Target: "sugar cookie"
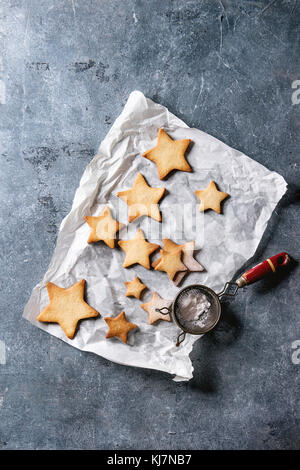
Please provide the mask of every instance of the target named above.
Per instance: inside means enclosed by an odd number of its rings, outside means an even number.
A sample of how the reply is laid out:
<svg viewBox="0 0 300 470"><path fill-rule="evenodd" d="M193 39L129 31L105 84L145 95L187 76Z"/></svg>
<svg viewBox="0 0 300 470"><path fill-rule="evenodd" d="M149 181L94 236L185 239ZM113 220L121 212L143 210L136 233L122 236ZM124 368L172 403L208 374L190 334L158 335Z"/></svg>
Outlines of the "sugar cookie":
<svg viewBox="0 0 300 470"><path fill-rule="evenodd" d="M182 263L181 258L182 254L180 250L176 251L169 252L165 250L160 250L161 257L159 261L155 266L155 270L162 271L166 272L171 280L173 280L177 272L182 271L187 271L187 267Z"/></svg>
<svg viewBox="0 0 300 470"><path fill-rule="evenodd" d="M126 288L127 286L126 296L128 297L132 296L138 298L136 299L140 299L141 294L143 290L147 288L147 286L141 282L139 278L136 276L133 280L129 282L125 282Z"/></svg>
<svg viewBox="0 0 300 470"><path fill-rule="evenodd" d="M131 189L123 191L117 193L117 196L124 200L129 206L128 217L129 222L131 222L139 217L144 216L142 215L148 216L160 222L161 220L161 214L159 210L158 202L161 199L165 192L165 188L153 188L148 185L143 175L139 173L136 178L133 186Z"/></svg>
<svg viewBox="0 0 300 470"><path fill-rule="evenodd" d="M218 190L214 181L211 181L209 185L208 185L206 189L202 190L195 191L196 196L200 199L201 203L200 204L199 211L202 212L208 209L212 209L219 214L221 213L221 202L230 195L228 193L222 192Z"/></svg>
<svg viewBox="0 0 300 470"><path fill-rule="evenodd" d="M182 251L182 262L187 267L187 271L181 271L177 273L173 279L173 282L176 286L179 285L182 280L189 270L191 272L199 272L204 271L204 267L197 261L194 259L193 254L195 245L195 241L186 242L185 244L179 245L171 240L167 239L163 239L163 249L170 252L175 251ZM151 265L155 268L160 261L160 259L156 259Z"/></svg>
<svg viewBox="0 0 300 470"><path fill-rule="evenodd" d="M186 160L184 155L190 143L190 139L174 140L162 129L159 129L158 136L158 144L153 148L144 152L142 156L156 163L159 177L161 180L167 176L170 171L177 170L191 172L191 168Z"/></svg>
<svg viewBox="0 0 300 470"><path fill-rule="evenodd" d="M142 304L141 307L142 308L149 314L149 324L153 324L155 322L159 320L168 321L170 323L171 319L169 314L164 315L156 310L164 308L169 308L172 303L172 300L166 300L160 297L158 293L157 292L153 292L152 298L150 302Z"/></svg>
<svg viewBox="0 0 300 470"><path fill-rule="evenodd" d="M74 337L78 322L83 319L100 316L98 312L84 301L85 280L83 279L68 288L62 288L49 281L46 285L50 301L49 305L41 312L37 318L37 321L51 323L58 323L65 333L67 337L71 339Z"/></svg>
<svg viewBox="0 0 300 470"><path fill-rule="evenodd" d="M110 210L107 205L101 215L96 217L92 216L85 216L84 218L92 230L87 241L89 244L94 242L103 241L111 248L114 248L115 244L115 239L116 233L125 225L117 221L112 218Z"/></svg>
<svg viewBox="0 0 300 470"><path fill-rule="evenodd" d="M141 229L139 229L134 237L130 240L120 240L118 243L124 252L125 251L126 255L123 267L128 267L136 263L140 264L147 269L150 269L150 264L149 257L153 252L159 248L159 245L157 244L147 242Z"/></svg>
<svg viewBox="0 0 300 470"><path fill-rule="evenodd" d="M137 325L130 322L126 319L125 313L123 310L118 316L113 318L111 317L105 317L104 319L107 324L109 328L105 338L118 337L122 342L127 343L127 337L129 332L134 329L137 328Z"/></svg>

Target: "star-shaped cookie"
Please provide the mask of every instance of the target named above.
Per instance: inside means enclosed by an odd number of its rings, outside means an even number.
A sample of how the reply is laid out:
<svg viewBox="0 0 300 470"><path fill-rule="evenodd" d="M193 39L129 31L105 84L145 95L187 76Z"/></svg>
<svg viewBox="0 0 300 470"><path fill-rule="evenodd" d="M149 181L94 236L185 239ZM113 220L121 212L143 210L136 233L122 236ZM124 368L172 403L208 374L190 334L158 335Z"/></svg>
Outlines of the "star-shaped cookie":
<svg viewBox="0 0 300 470"><path fill-rule="evenodd" d="M158 136L158 142L155 147L143 153L143 157L147 158L156 163L159 177L161 180L167 176L172 170L179 170L189 172L191 172L191 168L187 162L184 155L190 143L190 139L174 140L162 129L159 129Z"/></svg>
<svg viewBox="0 0 300 470"><path fill-rule="evenodd" d="M96 217L92 216L85 216L84 218L92 230L87 241L89 244L94 242L103 241L111 248L114 248L115 244L115 239L116 233L125 225L112 218L110 210L107 205L101 214L101 215Z"/></svg>
<svg viewBox="0 0 300 470"><path fill-rule="evenodd" d="M109 327L109 329L106 335L106 338L117 337L126 344L127 342L127 337L129 332L134 329L137 328L137 325L130 322L126 319L125 313L123 310L118 316L114 318L110 317L105 317L104 319L107 324Z"/></svg>
<svg viewBox="0 0 300 470"><path fill-rule="evenodd" d="M187 267L186 267L181 260L182 255L181 250L175 251L175 250L170 252L165 250L160 250L161 257L159 261L155 266L155 270L162 271L166 272L171 280L173 280L177 272L182 271L187 271Z"/></svg>
<svg viewBox="0 0 300 470"><path fill-rule="evenodd" d="M162 314L156 310L165 308L163 309L169 308L172 303L172 300L166 300L160 297L158 293L157 292L153 292L152 298L150 302L142 304L141 307L142 308L149 314L149 323L150 325L159 320L168 321L170 323L171 319L169 314Z"/></svg>
<svg viewBox="0 0 300 470"><path fill-rule="evenodd" d="M148 216L160 222L161 220L161 216L158 205L159 200L161 199L165 192L165 188L153 188L148 185L145 179L141 173L139 173L136 178L133 186L131 189L123 191L117 193L117 196L124 200L129 206L128 217L129 222L131 222L139 217L144 216L142 215Z"/></svg>
<svg viewBox="0 0 300 470"><path fill-rule="evenodd" d="M78 322L83 319L100 316L98 312L84 301L85 280L83 279L68 288L62 288L49 281L46 285L50 301L49 305L41 312L37 318L37 321L51 323L58 323L65 333L67 337L71 339L74 337Z"/></svg>
<svg viewBox="0 0 300 470"><path fill-rule="evenodd" d="M211 181L206 189L202 190L195 191L196 196L200 199L201 203L200 204L199 211L202 212L208 209L212 209L219 214L221 213L221 202L230 195L228 193L222 192L218 190L214 181Z"/></svg>
<svg viewBox="0 0 300 470"><path fill-rule="evenodd" d="M139 278L136 276L133 280L129 282L125 282L126 288L127 286L126 296L128 297L132 296L138 298L136 299L140 299L141 294L143 290L147 288L147 286L141 282Z"/></svg>
<svg viewBox="0 0 300 470"><path fill-rule="evenodd" d="M147 242L141 229L139 229L134 237L130 240L120 240L118 243L124 252L125 251L126 255L123 266L125 268L137 263L141 265L147 269L150 269L150 264L149 257L153 252L159 248L159 245L157 244Z"/></svg>
<svg viewBox="0 0 300 470"><path fill-rule="evenodd" d="M194 247L195 249L195 241L191 241L181 245L176 244L176 243L169 239L163 239L163 249L170 252L175 251L175 252L180 251L182 252L182 262L187 267L187 271L181 271L177 273L173 279L173 282L177 287L189 270L191 272L199 272L204 271L204 267L193 257ZM160 259L156 259L151 265L155 268L160 261Z"/></svg>

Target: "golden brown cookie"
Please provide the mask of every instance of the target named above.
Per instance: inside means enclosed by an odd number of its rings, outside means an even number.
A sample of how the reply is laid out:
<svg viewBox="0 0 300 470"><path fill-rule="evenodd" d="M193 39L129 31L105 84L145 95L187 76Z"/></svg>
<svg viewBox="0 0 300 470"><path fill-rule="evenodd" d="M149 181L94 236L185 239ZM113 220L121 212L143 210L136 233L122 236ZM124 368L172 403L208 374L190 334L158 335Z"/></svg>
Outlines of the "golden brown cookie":
<svg viewBox="0 0 300 470"><path fill-rule="evenodd" d="M116 233L125 225L113 219L110 210L107 205L101 214L101 215L96 217L92 216L85 216L84 218L92 230L87 241L89 244L94 242L103 241L111 248L114 248L115 244L115 239Z"/></svg>
<svg viewBox="0 0 300 470"><path fill-rule="evenodd" d="M204 267L195 259L193 255L195 246L195 241L191 241L179 246L183 247L182 248L182 254L183 252L182 260L188 271L182 272L177 273L177 274L173 280L173 281L176 286L180 284L187 272L200 272L204 271Z"/></svg>
<svg viewBox="0 0 300 470"><path fill-rule="evenodd" d="M162 271L166 272L171 280L173 280L177 272L183 271L187 271L187 267L183 263L181 260L182 255L181 250L169 252L165 250L160 250L161 257L158 263L155 263L155 270Z"/></svg>
<svg viewBox="0 0 300 470"><path fill-rule="evenodd" d="M143 153L143 157L147 158L156 163L158 170L158 175L161 180L167 176L172 170L177 170L191 172L191 168L187 162L184 155L190 143L190 139L174 140L162 129L159 129L158 136L158 142L155 147Z"/></svg>
<svg viewBox="0 0 300 470"><path fill-rule="evenodd" d="M194 258L193 254L195 247L195 241L191 241L181 245L178 246L182 248L183 254L183 262L189 271L194 272L200 272L204 271L204 267Z"/></svg>
<svg viewBox="0 0 300 470"><path fill-rule="evenodd" d="M169 314L163 314L157 311L158 309L169 308L172 303L172 300L166 300L160 297L158 293L154 291L151 301L147 303L142 304L141 306L144 310L148 312L149 316L149 324L153 324L155 322L159 320L168 321L170 323L171 319Z"/></svg>
<svg viewBox="0 0 300 470"><path fill-rule="evenodd" d="M200 204L199 211L202 212L208 209L212 209L219 214L221 213L221 202L230 195L228 193L222 192L218 190L214 181L211 181L206 189L202 190L195 191L196 196L200 199L201 203Z"/></svg>
<svg viewBox="0 0 300 470"><path fill-rule="evenodd" d="M118 243L119 245L126 254L125 260L123 266L125 268L137 263L140 264L147 269L150 269L150 264L149 257L153 252L159 248L159 245L157 244L147 242L141 229L139 229L134 237L130 240L120 240Z"/></svg>
<svg viewBox="0 0 300 470"><path fill-rule="evenodd" d="M83 279L72 286L68 288L62 288L49 281L46 285L50 301L49 305L41 312L37 318L37 321L51 323L58 323L65 333L67 337L71 339L74 337L77 325L80 320L99 316L98 312L84 301L85 280Z"/></svg>
<svg viewBox="0 0 300 470"><path fill-rule="evenodd" d="M179 245L169 239L163 239L163 249L170 252L175 251L175 252L182 251L182 262L187 267L187 271L181 271L177 273L173 279L173 282L176 286L179 285L182 280L189 270L191 272L199 272L204 271L203 267L193 256L195 245L195 241L186 242L185 244ZM155 268L160 261L160 259L156 259L151 265Z"/></svg>
<svg viewBox="0 0 300 470"><path fill-rule="evenodd" d="M141 282L139 278L136 276L133 280L129 282L125 282L126 288L127 286L126 296L128 297L132 296L138 298L136 299L140 299L141 294L143 290L147 288L147 286Z"/></svg>
<svg viewBox="0 0 300 470"><path fill-rule="evenodd" d="M114 318L110 317L105 317L104 319L109 327L109 329L106 335L106 338L117 337L126 344L127 342L127 337L129 332L134 329L137 328L137 325L130 322L126 319L125 313L123 310L118 316Z"/></svg>
<svg viewBox="0 0 300 470"><path fill-rule="evenodd" d="M129 222L131 222L139 217L143 216L143 215L151 217L155 220L161 222L161 215L159 209L158 203L160 199L161 199L165 192L165 188L153 188L148 185L143 175L139 173L136 178L133 186L131 189L123 191L117 193L117 196L124 200L129 206L128 217Z"/></svg>

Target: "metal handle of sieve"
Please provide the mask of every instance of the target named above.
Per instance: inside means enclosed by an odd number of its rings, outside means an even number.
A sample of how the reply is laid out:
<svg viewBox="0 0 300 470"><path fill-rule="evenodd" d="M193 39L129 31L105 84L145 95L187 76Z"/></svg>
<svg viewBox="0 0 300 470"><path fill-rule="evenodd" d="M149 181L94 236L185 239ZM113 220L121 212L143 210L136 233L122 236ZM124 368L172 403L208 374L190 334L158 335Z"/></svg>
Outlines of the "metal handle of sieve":
<svg viewBox="0 0 300 470"><path fill-rule="evenodd" d="M186 333L187 332L183 331L178 335L176 345L177 348L184 340L186 335ZM182 339L179 338L183 337L182 338Z"/></svg>
<svg viewBox="0 0 300 470"><path fill-rule="evenodd" d="M167 307L162 307L161 309L157 308L156 307L155 311L161 313L162 315L166 315L171 314L171 309L170 309Z"/></svg>
<svg viewBox="0 0 300 470"><path fill-rule="evenodd" d="M220 298L224 296L233 297L235 296L239 288L239 286L237 283L233 282L226 282L226 283L222 291L216 295ZM228 286L233 287L233 290L229 290L227 293Z"/></svg>
<svg viewBox="0 0 300 470"><path fill-rule="evenodd" d="M171 309L167 307L164 307L160 309L156 308L155 310L163 315L171 315ZM177 347L184 341L186 334L183 330L178 336L177 339L176 343L176 347Z"/></svg>

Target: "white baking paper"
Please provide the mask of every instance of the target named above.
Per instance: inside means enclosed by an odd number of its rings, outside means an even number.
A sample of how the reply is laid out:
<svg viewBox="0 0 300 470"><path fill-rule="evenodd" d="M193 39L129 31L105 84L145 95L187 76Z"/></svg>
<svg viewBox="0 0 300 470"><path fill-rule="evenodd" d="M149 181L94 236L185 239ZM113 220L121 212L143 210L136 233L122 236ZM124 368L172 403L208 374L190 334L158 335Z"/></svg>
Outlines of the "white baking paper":
<svg viewBox="0 0 300 470"><path fill-rule="evenodd" d="M72 208L61 224L56 247L50 266L43 279L34 289L24 311L24 317L36 326L82 350L92 352L120 364L161 370L176 375L175 380L189 380L194 373L189 355L198 336L188 335L179 347L175 347L176 337L180 331L175 324L163 321L149 326L147 313L141 309L139 300L125 297L124 281L132 280L137 275L150 289L142 296L142 302L150 301L153 289L166 299L173 299L181 287L195 283L204 284L218 291L255 252L274 208L286 190L286 182L280 175L269 170L240 152L231 148L217 139L197 129L192 129L162 106L148 99L140 91L133 91L130 96L121 114L116 120L100 147L98 153L87 167L76 192ZM149 271L138 265L125 270L122 266L125 254L120 248L111 249L103 243L88 245L87 240L91 228L84 222L84 215L98 215L108 203L113 216L129 226L120 232L120 238L132 237L140 226L149 241L161 243L163 236L179 243L196 240L196 258L205 267L206 271L188 274L179 288L174 286L166 274L153 270ZM86 301L101 313L101 317L82 321L74 340L69 340L57 324L48 324L37 322L36 317L49 302L45 285L49 280L63 287L68 287L82 278L86 279ZM156 145L158 128L164 128L173 139L190 138L193 144L187 156L193 173L175 171L163 181L158 180L156 164L140 156L144 151ZM115 193L131 187L138 172L142 173L151 187L165 187L167 191L161 203L162 224L144 217L127 224L127 206ZM224 202L222 216L210 210L201 214L198 210L199 201L194 194L195 190L204 189L212 179L216 182L220 190L229 193L230 197ZM139 326L139 330L130 335L129 344L124 344L116 338L106 339L107 326L103 317L119 314L124 309L128 319Z"/></svg>

